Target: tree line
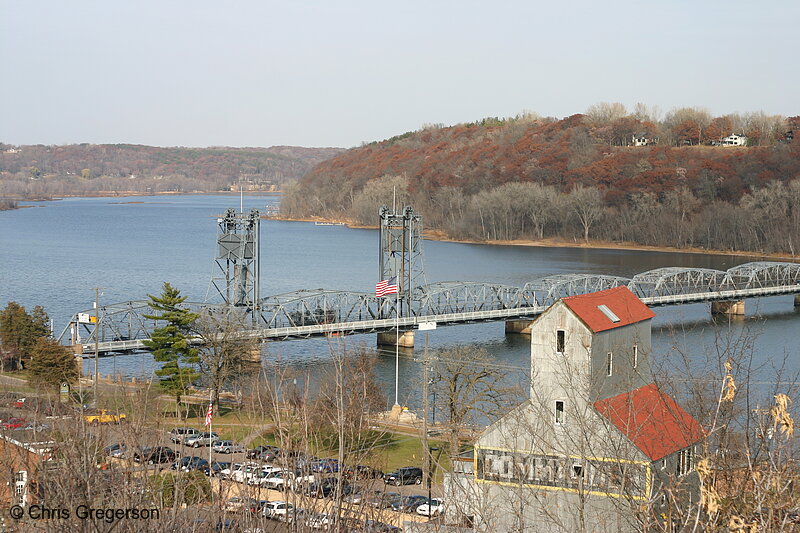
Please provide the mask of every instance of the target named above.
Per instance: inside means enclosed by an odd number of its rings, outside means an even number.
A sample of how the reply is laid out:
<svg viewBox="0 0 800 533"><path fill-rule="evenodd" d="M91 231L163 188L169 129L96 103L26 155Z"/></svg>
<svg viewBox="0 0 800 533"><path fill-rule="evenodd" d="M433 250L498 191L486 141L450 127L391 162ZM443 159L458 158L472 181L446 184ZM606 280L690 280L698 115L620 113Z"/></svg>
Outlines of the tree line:
<svg viewBox="0 0 800 533"><path fill-rule="evenodd" d="M448 127L433 127L348 151L320 164L286 192L280 206L286 217L318 216L375 225L377 208L397 197L424 215L427 226L456 239L503 240L552 238L569 241L599 240L671 247L796 254L800 232L800 142L792 138L800 119L756 115L716 117L690 109L672 111L658 124L647 121L643 109L632 115L611 104L592 108L585 114L558 120L527 116ZM707 146L704 139L730 131L737 124L752 136L754 147ZM675 128L689 119L701 124L705 133L688 143L664 141L678 136ZM630 139L649 123L652 131L643 135L659 143L651 146L625 146L613 139ZM619 130L622 120L628 129Z"/></svg>
<svg viewBox="0 0 800 533"><path fill-rule="evenodd" d="M166 148L137 145L102 145L86 144L55 146L36 145L16 146L0 143L0 196L32 198L63 195L96 194L102 192L181 192L230 190L232 185L241 185L247 190L279 190L284 183L296 180L317 163L339 152L337 148L310 148L282 146L267 148L233 148L221 147L199 148Z"/></svg>

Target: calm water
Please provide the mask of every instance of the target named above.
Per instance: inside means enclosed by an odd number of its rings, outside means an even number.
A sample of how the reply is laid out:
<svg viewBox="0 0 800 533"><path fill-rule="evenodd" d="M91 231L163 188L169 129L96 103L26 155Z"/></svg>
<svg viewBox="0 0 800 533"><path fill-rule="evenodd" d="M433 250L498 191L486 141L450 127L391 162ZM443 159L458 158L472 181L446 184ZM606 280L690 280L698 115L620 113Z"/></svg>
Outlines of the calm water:
<svg viewBox="0 0 800 533"><path fill-rule="evenodd" d="M79 198L29 204L30 208L0 212L0 306L13 299L28 308L43 304L52 319L58 335L75 312L92 307L95 287L102 287L101 304L146 298L147 293L158 294L163 281L169 281L193 301L214 300L210 283L215 249L216 215L231 207L238 208L239 198L231 196L184 196L167 197ZM429 282L451 280L488 281L520 286L536 278L566 272L615 274L629 277L643 271L666 266L689 266L726 269L749 259L729 256L631 251L474 245L425 241L425 275ZM655 309L654 332L655 357L666 369L680 368L683 354L698 368L726 343L755 339L753 369L761 380L775 380L775 368L789 362L782 379L791 379L800 367L797 337L800 314L793 308L791 296L747 301L747 319L729 324L713 324L705 304ZM262 279L264 296L312 287L372 292L377 274L377 231L299 222L266 221L262 222ZM479 344L490 351L499 363L524 374L529 366L529 346L527 337L505 335L503 322L440 328L428 334L432 349L459 344ZM264 357L289 362L302 372L319 375L328 367L331 347L325 339L271 343ZM101 374L117 371L127 375L149 375L155 366L147 354L101 359ZM409 355L401 360L401 397L413 402L420 365ZM379 359L379 375L393 392L394 358L387 356ZM277 196L245 197L244 209L278 203ZM374 335L361 335L344 339L345 344L374 346ZM416 355L421 353L425 335L418 333Z"/></svg>

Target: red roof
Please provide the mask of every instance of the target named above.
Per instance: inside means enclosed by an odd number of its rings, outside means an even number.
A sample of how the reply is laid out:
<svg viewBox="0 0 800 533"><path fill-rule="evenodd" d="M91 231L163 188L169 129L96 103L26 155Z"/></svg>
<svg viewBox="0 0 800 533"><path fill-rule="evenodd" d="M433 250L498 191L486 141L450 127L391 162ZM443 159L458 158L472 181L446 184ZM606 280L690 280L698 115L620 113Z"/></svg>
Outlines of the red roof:
<svg viewBox="0 0 800 533"><path fill-rule="evenodd" d="M615 288L597 292L563 298L563 302L595 333L643 321L655 317L654 313L625 286L620 286ZM600 307L602 305L612 312L610 316L603 312ZM613 320L615 315L618 321Z"/></svg>
<svg viewBox="0 0 800 533"><path fill-rule="evenodd" d="M703 439L705 435L702 426L670 397L659 390L655 384L649 384L633 391L595 402L593 407L610 421L635 445L654 462L677 451L681 450Z"/></svg>

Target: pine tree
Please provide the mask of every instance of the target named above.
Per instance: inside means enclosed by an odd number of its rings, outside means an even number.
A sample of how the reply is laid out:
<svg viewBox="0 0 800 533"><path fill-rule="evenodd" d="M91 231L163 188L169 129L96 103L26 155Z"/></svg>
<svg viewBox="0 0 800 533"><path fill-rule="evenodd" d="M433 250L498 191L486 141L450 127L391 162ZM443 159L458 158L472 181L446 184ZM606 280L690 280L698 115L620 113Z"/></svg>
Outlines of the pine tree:
<svg viewBox="0 0 800 533"><path fill-rule="evenodd" d="M41 336L31 350L28 364L29 378L30 383L50 387L57 387L63 382L74 382L78 377L78 368L75 358L66 347L59 344L56 340Z"/></svg>
<svg viewBox="0 0 800 533"><path fill-rule="evenodd" d="M160 314L144 315L147 319L166 322L165 326L155 329L150 340L143 342L152 352L156 361L164 364L155 373L160 379L160 386L164 392L175 396L177 404L181 403L181 398L199 376L195 366L199 363L199 350L190 346L188 336L199 315L181 306L187 297L181 297L179 290L165 281L160 296L149 295L148 306Z"/></svg>
<svg viewBox="0 0 800 533"><path fill-rule="evenodd" d="M28 359L33 348L39 338L49 335L49 317L41 306L36 306L32 315L27 312L24 307L13 301L7 304L6 308L0 311L0 340L5 357L16 359L17 369L21 369L23 361Z"/></svg>

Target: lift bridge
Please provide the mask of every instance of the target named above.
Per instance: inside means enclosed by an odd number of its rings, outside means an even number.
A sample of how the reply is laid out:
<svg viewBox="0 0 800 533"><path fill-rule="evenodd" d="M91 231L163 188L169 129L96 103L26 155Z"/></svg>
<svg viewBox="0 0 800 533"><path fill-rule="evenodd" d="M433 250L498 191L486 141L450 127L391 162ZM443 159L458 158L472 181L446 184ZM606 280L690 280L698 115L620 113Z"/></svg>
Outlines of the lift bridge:
<svg viewBox="0 0 800 533"><path fill-rule="evenodd" d="M218 250L212 284L216 289L221 303L184 303L187 307L199 313L217 314L235 311L247 319L238 336L263 340L280 340L364 333L392 333L389 337L394 342L396 331L412 337L406 345L413 346L413 330L440 326L491 321L530 321L560 298L626 286L648 306L659 306L711 302L713 311L743 314L743 299L748 298L794 294L796 307L800 301L800 264L785 262L752 262L739 265L725 271L699 268L669 267L646 271L629 278L610 275L570 273L534 279L520 287L493 283L457 281L422 283L422 218L407 206L398 214L383 207L379 213L380 224L378 280L396 279L399 293L378 298L374 293L318 289L308 289L260 298L260 217L257 209L245 214L230 210L218 218ZM143 343L158 324L144 316L152 312L146 299L112 304L76 313L59 337L60 342L73 346L76 353L106 355L146 350Z"/></svg>

